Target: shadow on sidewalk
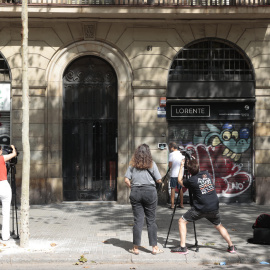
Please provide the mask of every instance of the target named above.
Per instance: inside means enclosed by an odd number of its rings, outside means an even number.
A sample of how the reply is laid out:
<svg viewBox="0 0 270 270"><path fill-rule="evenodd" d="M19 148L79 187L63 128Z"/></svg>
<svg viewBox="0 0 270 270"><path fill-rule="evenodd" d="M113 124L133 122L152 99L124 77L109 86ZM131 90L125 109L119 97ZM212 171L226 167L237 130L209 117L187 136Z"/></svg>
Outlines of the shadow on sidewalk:
<svg viewBox="0 0 270 270"><path fill-rule="evenodd" d="M127 252L133 247L133 243L131 241L121 240L120 240L116 238L111 238L106 240L105 239L104 244L110 244L117 247L121 248L127 251ZM139 250L147 253L151 253L151 251L142 246L141 247L140 245Z"/></svg>

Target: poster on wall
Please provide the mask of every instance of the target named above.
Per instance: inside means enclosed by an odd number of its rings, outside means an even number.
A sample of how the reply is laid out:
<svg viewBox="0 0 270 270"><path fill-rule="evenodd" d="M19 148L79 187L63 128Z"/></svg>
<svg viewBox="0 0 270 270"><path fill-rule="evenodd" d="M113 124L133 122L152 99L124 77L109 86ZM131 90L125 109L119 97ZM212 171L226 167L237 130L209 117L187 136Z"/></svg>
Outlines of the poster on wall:
<svg viewBox="0 0 270 270"><path fill-rule="evenodd" d="M6 84L0 83L0 145L10 145L10 84Z"/></svg>

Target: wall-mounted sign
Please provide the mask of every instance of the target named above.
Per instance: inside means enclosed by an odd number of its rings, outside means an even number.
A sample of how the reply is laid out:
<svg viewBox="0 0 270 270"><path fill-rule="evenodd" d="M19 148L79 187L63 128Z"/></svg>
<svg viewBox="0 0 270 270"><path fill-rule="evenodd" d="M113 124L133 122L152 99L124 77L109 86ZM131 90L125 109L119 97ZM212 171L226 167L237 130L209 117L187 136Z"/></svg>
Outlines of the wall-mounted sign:
<svg viewBox="0 0 270 270"><path fill-rule="evenodd" d="M166 106L167 115L166 116L168 120L190 120L194 119L207 120L249 120L247 119L253 120L255 116L254 110L255 104L255 100L247 99L216 100L188 100L167 99Z"/></svg>
<svg viewBox="0 0 270 270"><path fill-rule="evenodd" d="M171 108L171 117L210 117L210 105L172 105Z"/></svg>
<svg viewBox="0 0 270 270"><path fill-rule="evenodd" d="M166 97L160 97L160 107L166 107Z"/></svg>
<svg viewBox="0 0 270 270"><path fill-rule="evenodd" d="M166 117L166 111L165 107L158 107L157 110L157 116L160 117Z"/></svg>
<svg viewBox="0 0 270 270"><path fill-rule="evenodd" d="M10 111L10 84L6 84L0 83L0 111Z"/></svg>

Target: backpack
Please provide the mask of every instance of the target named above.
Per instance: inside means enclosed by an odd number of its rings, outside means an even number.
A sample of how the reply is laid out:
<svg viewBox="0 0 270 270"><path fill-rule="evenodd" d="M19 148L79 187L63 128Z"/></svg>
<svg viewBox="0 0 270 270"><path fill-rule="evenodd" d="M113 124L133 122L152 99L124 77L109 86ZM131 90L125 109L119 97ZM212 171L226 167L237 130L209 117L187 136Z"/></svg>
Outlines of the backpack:
<svg viewBox="0 0 270 270"><path fill-rule="evenodd" d="M256 244L270 244L270 215L268 214L262 214L258 216L255 222L252 227L253 229L253 243Z"/></svg>
<svg viewBox="0 0 270 270"><path fill-rule="evenodd" d="M253 229L258 228L269 228L270 230L270 215L268 214L262 214L258 216L255 222L252 227Z"/></svg>

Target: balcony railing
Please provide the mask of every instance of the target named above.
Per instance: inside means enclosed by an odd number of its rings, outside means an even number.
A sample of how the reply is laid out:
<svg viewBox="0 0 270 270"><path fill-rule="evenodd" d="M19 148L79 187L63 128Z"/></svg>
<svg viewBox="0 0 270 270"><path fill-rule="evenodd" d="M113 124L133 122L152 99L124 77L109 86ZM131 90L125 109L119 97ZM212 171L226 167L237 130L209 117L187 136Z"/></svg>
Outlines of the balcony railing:
<svg viewBox="0 0 270 270"><path fill-rule="evenodd" d="M205 7L209 6L210 7L225 6L229 7L240 6L244 7L249 6L270 6L270 0L28 0L28 4L39 5L98 5L96 6L103 5L144 5L167 6L190 6ZM5 5L16 4L21 4L21 0L0 0L0 5L7 4Z"/></svg>

